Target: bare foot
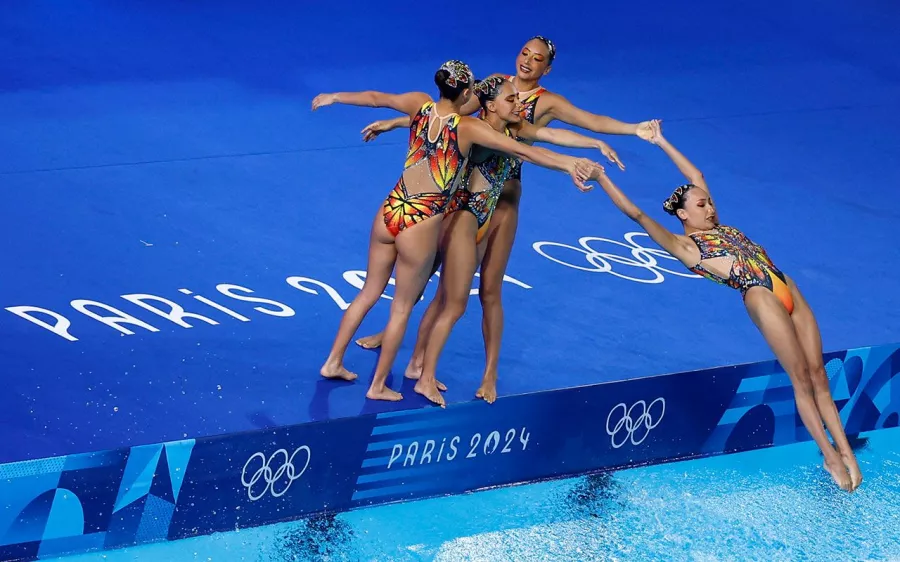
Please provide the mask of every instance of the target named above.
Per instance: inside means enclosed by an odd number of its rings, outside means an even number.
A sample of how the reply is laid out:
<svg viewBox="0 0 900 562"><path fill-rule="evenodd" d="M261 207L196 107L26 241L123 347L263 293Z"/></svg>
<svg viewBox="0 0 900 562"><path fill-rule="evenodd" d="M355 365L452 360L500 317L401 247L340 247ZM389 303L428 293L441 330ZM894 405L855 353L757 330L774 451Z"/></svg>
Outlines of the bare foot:
<svg viewBox="0 0 900 562"><path fill-rule="evenodd" d="M496 386L497 382L496 378L486 377L488 378L483 379L481 387L480 386L476 393L476 397L483 399L490 404L494 403L497 398L497 391Z"/></svg>
<svg viewBox="0 0 900 562"><path fill-rule="evenodd" d="M827 460L823 464L823 468L831 475L833 479L842 490L848 491L852 491L851 486L851 479L843 463L836 460L831 463Z"/></svg>
<svg viewBox="0 0 900 562"><path fill-rule="evenodd" d="M320 369L320 374L324 377L330 379L340 379L348 381L352 381L358 378L358 375L349 371L341 364L336 365L327 363Z"/></svg>
<svg viewBox="0 0 900 562"><path fill-rule="evenodd" d="M445 401L438 388L435 380L430 383L420 378L414 387L414 391L424 396L432 402L445 408Z"/></svg>
<svg viewBox="0 0 900 562"><path fill-rule="evenodd" d="M843 462L849 473L851 481L851 491L857 489L862 482L863 478L855 456L852 453L848 455L842 455Z"/></svg>
<svg viewBox="0 0 900 562"><path fill-rule="evenodd" d="M370 387L366 395L367 399L391 401L399 401L403 398L401 394L390 389L385 386L381 386L381 388L377 388L373 387Z"/></svg>
<svg viewBox="0 0 900 562"><path fill-rule="evenodd" d="M370 350L379 348L381 346L383 337L383 332L377 334L360 338L354 341L356 344L365 349L369 349Z"/></svg>
<svg viewBox="0 0 900 562"><path fill-rule="evenodd" d="M423 367L422 363L418 362L413 357L410 361L406 369L404 376L409 379L418 380L421 376L423 371Z"/></svg>
<svg viewBox="0 0 900 562"><path fill-rule="evenodd" d="M417 362L413 358L408 365L404 375L407 378L413 380L419 380L423 371L423 365L415 363ZM447 387L440 381L435 380L435 384L439 391L446 391Z"/></svg>

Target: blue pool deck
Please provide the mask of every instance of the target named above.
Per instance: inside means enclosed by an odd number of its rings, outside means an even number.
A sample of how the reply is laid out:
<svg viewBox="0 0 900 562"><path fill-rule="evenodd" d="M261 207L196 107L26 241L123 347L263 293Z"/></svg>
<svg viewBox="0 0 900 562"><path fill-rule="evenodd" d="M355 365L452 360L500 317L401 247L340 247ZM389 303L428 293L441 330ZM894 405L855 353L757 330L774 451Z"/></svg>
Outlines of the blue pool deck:
<svg viewBox="0 0 900 562"><path fill-rule="evenodd" d="M6 310L0 310L0 354L6 392L0 393L1 463L426 406L402 376L421 311L416 311L390 383L407 397L393 406L363 399L377 355L353 347L346 365L363 376L357 384L335 384L317 376L341 317L340 303L352 300L364 269L370 217L399 174L404 150L402 132L365 146L357 132L387 110L336 107L310 113L309 102L320 91L370 89L431 91L432 70L448 57L466 59L479 75L512 68L516 50L534 32L557 38L559 57L545 84L580 106L629 121L662 117L668 136L703 169L716 192L722 220L746 229L796 281L818 315L826 351L900 341L896 207L900 81L894 54L900 46L888 23L896 6L845 6L837 2L727 6L703 1L690 16L674 5L649 1L626 7L578 6L584 17L537 17L539 8L524 8L522 29L491 27L492 41L435 42L427 49L413 48L409 33L381 34L369 51L368 26L418 22L425 16L390 4L376 15L349 19L336 5L309 7L277 2L246 9L239 3L152 3L134 11L110 2L62 5L50 2L13 3L0 18L0 168L4 220L0 222L0 306L42 308L68 320L74 342ZM608 238L591 244L597 251L634 259L624 236L638 230L598 192L579 194L562 175L526 165L521 219L504 294L506 320L499 389L502 396L772 358L732 290L657 269L613 263L613 272L650 283L576 269L548 260L533 248L539 241L577 246L581 237ZM628 170L612 176L648 211L667 220L658 207L681 177L659 150L636 139L610 137ZM483 365L479 306L475 296L439 364L450 403L472 400ZM167 300L210 320L187 319L189 330L122 297L143 294ZM74 309L77 298L98 316L111 306L143 322L129 336ZM552 257L587 268L584 254L566 247L542 246ZM386 322L389 301L378 303L360 333L376 332ZM232 295L275 300L285 307L226 297L215 287L230 283ZM194 299L200 294L247 318L241 321ZM471 37L486 33L488 23L470 17ZM600 16L612 24L585 34L587 23ZM276 311L290 309L290 317L260 313L254 306ZM659 259L657 264L684 275L676 263ZM170 304L153 299L143 301L166 312ZM59 318L31 312L50 326ZM685 334L704 334L704 341L693 344ZM297 289L286 280L303 276Z"/></svg>
<svg viewBox="0 0 900 562"><path fill-rule="evenodd" d="M177 497L200 498L227 480L237 491L213 499L224 509L245 508L242 524L264 524L330 507L472 489L557 474L553 464L580 454L565 470L594 469L805 440L794 424L790 389L734 291L697 278L661 254L600 192L578 193L564 175L526 165L519 227L503 295L506 318L497 404L473 403L484 363L480 306L476 296L450 338L438 370L451 408L436 412L402 376L424 307L417 307L388 384L406 397L397 404L364 399L378 355L351 345L345 366L361 375L353 384L323 380L318 374L346 305L363 284L370 219L400 174L406 137L400 131L363 144L360 129L391 111L337 106L311 113L310 102L319 92L361 90L433 92L433 71L448 58L464 59L478 76L511 71L522 42L538 33L553 38L559 54L543 85L583 108L631 122L661 117L667 137L702 169L715 193L721 221L744 229L796 281L817 315L841 413L855 430L897 426L900 323L898 232L900 81L897 5L764 1L738 6L702 0L690 9L654 0L615 5L523 6L494 20L479 8L463 19L391 2L364 17L347 4L152 2L128 7L106 0L77 3L11 2L0 12L0 381L0 486L10 490L0 530L18 522L0 543L0 555L34 556L231 529L237 522L193 512ZM392 424L439 433L432 419L481 447L530 435L534 474L510 473L524 457L505 461L451 490L416 489L378 464L396 453L421 465L423 451L393 434ZM252 457L313 450L307 487L336 485L342 497L310 497L277 514L265 501L250 504L239 478ZM660 204L683 179L660 150L635 138L606 137L628 168L609 173L646 211L675 229ZM666 395L666 422L639 448L612 446L601 425L616 409L651 402ZM51 528L46 517L63 511L63 489L111 518ZM380 331L389 311L390 285L358 334ZM332 475L318 475L318 459L347 463ZM596 423L564 437L567 425L594 416ZM589 254L609 263L610 271L590 271ZM150 527L145 515L171 520L171 527ZM525 429L515 408L531 408ZM52 542L71 533L84 543ZM615 393L596 389L599 383L617 383ZM698 433L675 439L679 426ZM346 437L346 451L328 441Z"/></svg>

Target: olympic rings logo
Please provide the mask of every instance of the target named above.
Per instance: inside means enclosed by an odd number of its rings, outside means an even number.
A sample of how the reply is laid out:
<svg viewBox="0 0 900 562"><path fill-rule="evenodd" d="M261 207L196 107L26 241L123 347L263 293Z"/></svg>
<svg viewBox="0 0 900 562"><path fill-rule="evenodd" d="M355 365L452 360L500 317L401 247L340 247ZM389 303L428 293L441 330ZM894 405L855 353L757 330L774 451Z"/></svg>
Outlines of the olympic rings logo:
<svg viewBox="0 0 900 562"><path fill-rule="evenodd" d="M579 239L579 247L550 241L534 242L533 249L547 259L571 268L594 273L608 273L620 278L641 283L656 284L665 281L663 273L689 278L700 278L700 276L683 270L675 271L662 267L658 260L679 261L663 249L647 248L634 240L636 236L650 237L644 232L629 232L624 235L625 243L601 237L583 237ZM588 266L570 262L551 256L542 249L549 246L563 248L583 254ZM631 257L601 252L592 247L591 243L601 242L616 245L624 248L630 253ZM652 274L653 278L635 277L614 271L612 263L642 269Z"/></svg>
<svg viewBox="0 0 900 562"><path fill-rule="evenodd" d="M651 402L648 406L644 400L639 400L628 409L624 403L620 403L613 407L608 415L606 423L606 430L611 439L611 444L614 449L618 449L629 441L635 446L641 444L647 437L650 431L659 425L665 414L665 399L660 397ZM651 412L658 403L661 408L658 417L654 418ZM636 418L632 415L639 406L640 413ZM612 426L613 419L618 421Z"/></svg>
<svg viewBox="0 0 900 562"><path fill-rule="evenodd" d="M270 492L273 497L278 498L285 494L293 482L300 478L308 468L311 458L311 451L307 445L299 446L289 457L287 449L280 449L276 451L267 459L263 453L259 452L255 453L248 459L243 468L241 481L246 490L250 501L257 501ZM301 451L305 452L306 458L302 468L298 471L297 466L294 462L295 458ZM256 460L260 465L247 480L248 470ZM265 485L259 493L254 494L254 487L262 480ZM277 456L280 463L276 471L271 468ZM284 479L283 488L279 489L275 485Z"/></svg>

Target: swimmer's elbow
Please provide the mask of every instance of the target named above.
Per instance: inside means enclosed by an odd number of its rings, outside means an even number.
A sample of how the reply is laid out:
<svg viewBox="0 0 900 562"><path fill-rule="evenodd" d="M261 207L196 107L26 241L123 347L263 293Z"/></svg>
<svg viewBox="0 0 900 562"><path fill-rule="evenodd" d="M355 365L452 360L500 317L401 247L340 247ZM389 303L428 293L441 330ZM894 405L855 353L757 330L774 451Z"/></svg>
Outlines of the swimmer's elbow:
<svg viewBox="0 0 900 562"><path fill-rule="evenodd" d="M382 98L384 95L374 91L368 91L364 93L364 98L365 106L375 108L381 107L384 101Z"/></svg>
<svg viewBox="0 0 900 562"><path fill-rule="evenodd" d="M392 105L392 96L383 92L373 91L365 91L359 93L359 105L366 107L376 108L389 107Z"/></svg>

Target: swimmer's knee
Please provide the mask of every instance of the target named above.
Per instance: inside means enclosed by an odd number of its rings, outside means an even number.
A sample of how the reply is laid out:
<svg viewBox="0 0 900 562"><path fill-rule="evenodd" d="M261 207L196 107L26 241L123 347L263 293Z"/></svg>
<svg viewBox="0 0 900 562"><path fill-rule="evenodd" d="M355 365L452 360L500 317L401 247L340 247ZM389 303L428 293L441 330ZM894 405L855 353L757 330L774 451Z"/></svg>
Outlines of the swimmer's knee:
<svg viewBox="0 0 900 562"><path fill-rule="evenodd" d="M811 382L813 389L816 394L830 394L830 384L827 373L823 364L821 362L809 368Z"/></svg>
<svg viewBox="0 0 900 562"><path fill-rule="evenodd" d="M501 301L501 291L499 287L488 284L479 288L479 299L483 308L487 308L500 305Z"/></svg>
<svg viewBox="0 0 900 562"><path fill-rule="evenodd" d="M368 287L364 286L360 291L354 301L366 306L371 307L376 303L383 293L383 289L380 290L374 287Z"/></svg>
<svg viewBox="0 0 900 562"><path fill-rule="evenodd" d="M791 373L793 380L795 394L798 396L809 397L814 397L816 390L813 383L809 369L805 362L799 362L791 367Z"/></svg>
<svg viewBox="0 0 900 562"><path fill-rule="evenodd" d="M459 299L457 298L448 298L443 305L442 310L442 314L447 316L455 321L462 317L466 310L468 302L468 298Z"/></svg>
<svg viewBox="0 0 900 562"><path fill-rule="evenodd" d="M408 301L404 299L398 299L395 297L391 305L390 313L391 317L402 318L408 318L411 314L415 301Z"/></svg>

